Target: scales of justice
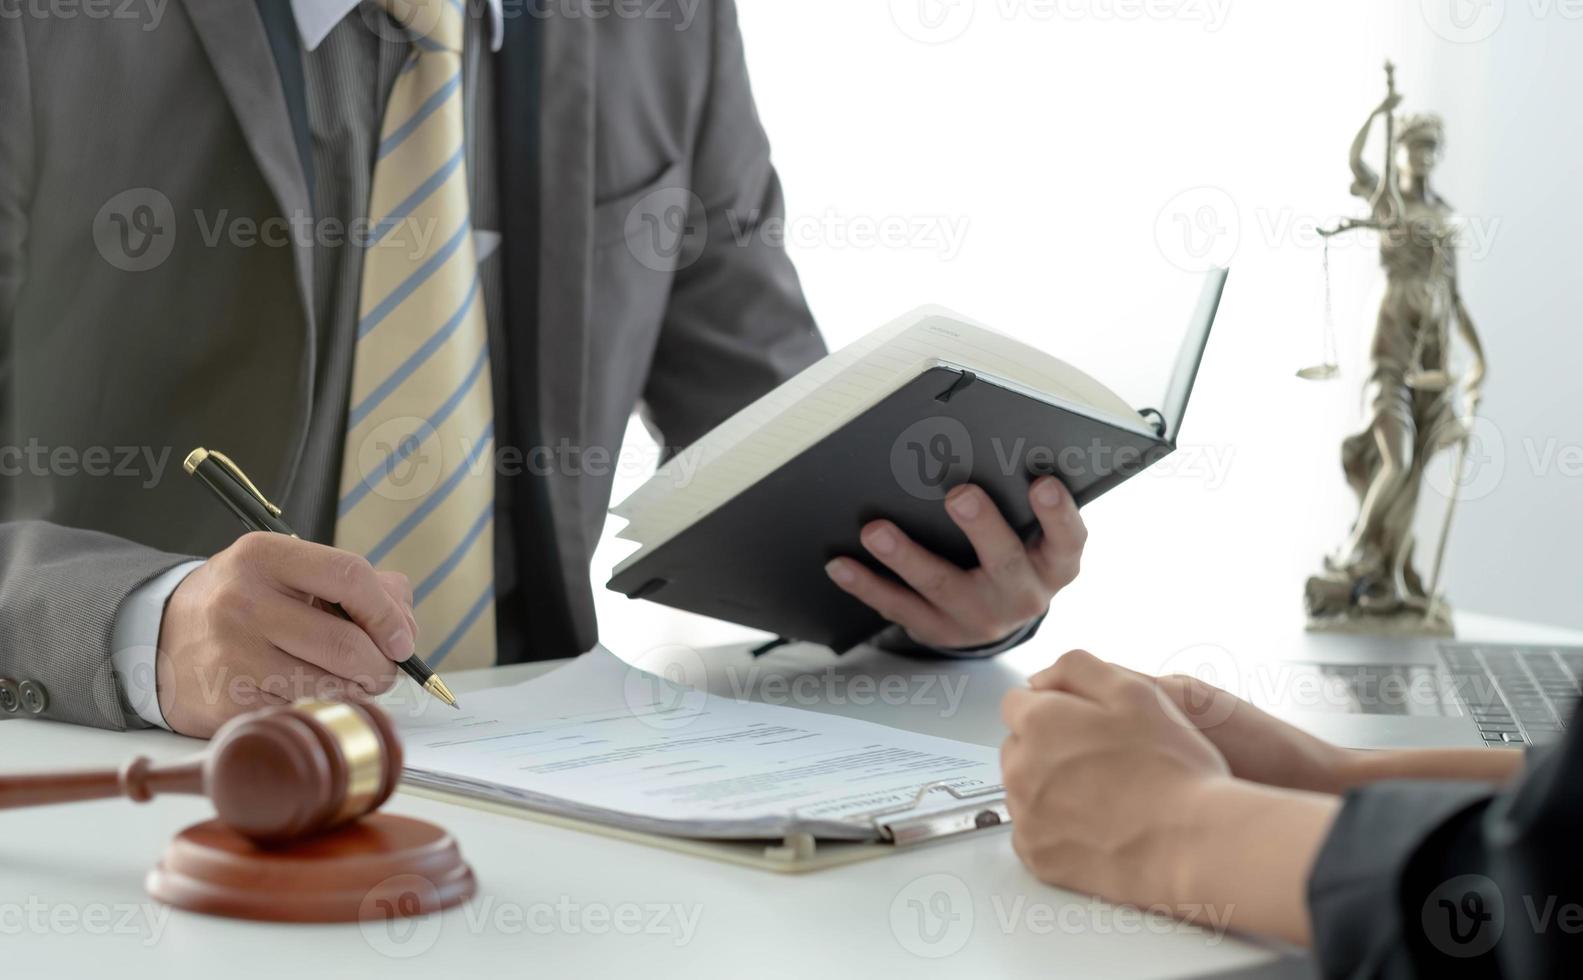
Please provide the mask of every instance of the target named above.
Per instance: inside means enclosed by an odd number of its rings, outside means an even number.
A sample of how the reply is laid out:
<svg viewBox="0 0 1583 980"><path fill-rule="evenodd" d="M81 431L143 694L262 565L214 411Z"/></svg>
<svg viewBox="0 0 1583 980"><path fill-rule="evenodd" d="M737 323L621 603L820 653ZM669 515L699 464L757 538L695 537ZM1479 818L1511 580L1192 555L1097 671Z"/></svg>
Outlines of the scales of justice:
<svg viewBox="0 0 1583 980"><path fill-rule="evenodd" d="M1482 347L1458 290L1455 246L1460 224L1450 204L1431 189L1428 181L1444 144L1443 122L1434 114L1396 115L1402 97L1396 92L1393 65L1386 62L1387 96L1365 121L1351 146L1352 193L1368 202L1368 217L1348 219L1319 231L1324 241L1324 360L1297 373L1303 379L1321 381L1339 377L1331 299L1329 244L1336 236L1362 231L1377 233L1387 283L1376 321L1364 389L1366 427L1342 442L1342 472L1358 500L1358 514L1346 538L1306 583L1305 602L1310 630L1452 635L1451 611L1439 591L1446 544L1486 370ZM1426 467L1439 452L1453 448L1452 496L1444 513L1427 586L1415 563L1415 518ZM1378 118L1384 121L1386 151L1383 172L1377 174L1363 161L1366 142ZM1450 355L1453 331L1467 347L1471 365L1459 375L1453 372Z"/></svg>

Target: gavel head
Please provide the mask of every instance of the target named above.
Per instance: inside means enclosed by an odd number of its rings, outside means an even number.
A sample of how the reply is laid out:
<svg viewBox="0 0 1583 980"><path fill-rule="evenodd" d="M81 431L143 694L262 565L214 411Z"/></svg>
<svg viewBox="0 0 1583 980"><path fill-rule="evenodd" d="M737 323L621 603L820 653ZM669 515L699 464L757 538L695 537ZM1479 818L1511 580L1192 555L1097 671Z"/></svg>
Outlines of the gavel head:
<svg viewBox="0 0 1583 980"><path fill-rule="evenodd" d="M384 712L372 705L306 700L262 709L234 719L217 731L204 764L204 786L222 822L257 843L270 846L294 842L359 818L379 808L393 792L402 770L402 751L393 726Z"/></svg>

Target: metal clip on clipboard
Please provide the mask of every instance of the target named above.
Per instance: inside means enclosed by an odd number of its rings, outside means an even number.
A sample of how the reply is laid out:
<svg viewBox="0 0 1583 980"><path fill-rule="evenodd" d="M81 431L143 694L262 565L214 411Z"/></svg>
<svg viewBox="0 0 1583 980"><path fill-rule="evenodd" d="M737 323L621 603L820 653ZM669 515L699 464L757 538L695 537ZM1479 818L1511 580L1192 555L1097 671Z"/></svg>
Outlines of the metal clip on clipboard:
<svg viewBox="0 0 1583 980"><path fill-rule="evenodd" d="M853 819L868 819L884 842L900 847L1010 823L1010 815L1004 799L1004 785L994 785L963 792L946 781L937 781L921 785L912 800L906 803L856 814ZM782 843L765 848L765 858L788 863L809 860L817 851L817 839L810 833L798 832L787 835ZM921 806L929 793L942 790L966 805L947 810L890 821L886 817L910 812ZM974 803L974 799L995 795L1000 797L993 801Z"/></svg>

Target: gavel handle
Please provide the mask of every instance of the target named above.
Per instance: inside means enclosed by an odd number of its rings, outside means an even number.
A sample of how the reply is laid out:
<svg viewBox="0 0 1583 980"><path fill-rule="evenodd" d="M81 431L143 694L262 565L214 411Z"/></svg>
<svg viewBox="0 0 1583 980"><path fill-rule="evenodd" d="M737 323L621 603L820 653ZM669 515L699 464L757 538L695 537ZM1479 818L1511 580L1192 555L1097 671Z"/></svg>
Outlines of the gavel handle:
<svg viewBox="0 0 1583 980"><path fill-rule="evenodd" d="M138 757L126 764L122 769L67 773L0 776L0 809L92 800L125 796L137 802L145 802L156 795L174 793L203 794L203 762L201 758L155 769L147 757Z"/></svg>

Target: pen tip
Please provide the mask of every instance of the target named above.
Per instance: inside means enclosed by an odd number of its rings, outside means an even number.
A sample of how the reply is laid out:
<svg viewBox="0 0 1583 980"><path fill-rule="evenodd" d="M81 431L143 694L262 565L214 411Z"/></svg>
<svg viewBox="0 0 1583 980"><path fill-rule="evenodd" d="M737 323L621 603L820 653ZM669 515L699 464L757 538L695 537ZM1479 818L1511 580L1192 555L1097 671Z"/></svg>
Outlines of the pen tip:
<svg viewBox="0 0 1583 980"><path fill-rule="evenodd" d="M424 685L425 689L446 704L459 710L456 698L438 675L434 675Z"/></svg>

